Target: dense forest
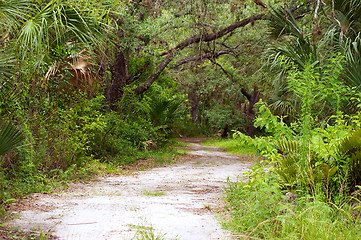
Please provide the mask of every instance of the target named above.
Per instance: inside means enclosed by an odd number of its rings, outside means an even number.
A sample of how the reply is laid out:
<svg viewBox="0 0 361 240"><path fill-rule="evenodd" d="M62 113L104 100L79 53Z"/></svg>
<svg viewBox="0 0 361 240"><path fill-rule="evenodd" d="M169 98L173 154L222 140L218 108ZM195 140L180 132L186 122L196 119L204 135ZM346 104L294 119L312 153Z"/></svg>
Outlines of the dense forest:
<svg viewBox="0 0 361 240"><path fill-rule="evenodd" d="M203 0L182 1L164 0L0 0L0 204L1 208L15 199L31 192L44 191L71 180L88 176L100 168L111 169L150 157L154 152L171 151L167 147L171 138L190 136L205 136L234 137L238 147L251 148L265 159L249 171L249 181L230 185L227 191L228 209L234 220L225 225L234 231L249 237L275 239L358 239L358 234L361 176L361 0Z"/></svg>

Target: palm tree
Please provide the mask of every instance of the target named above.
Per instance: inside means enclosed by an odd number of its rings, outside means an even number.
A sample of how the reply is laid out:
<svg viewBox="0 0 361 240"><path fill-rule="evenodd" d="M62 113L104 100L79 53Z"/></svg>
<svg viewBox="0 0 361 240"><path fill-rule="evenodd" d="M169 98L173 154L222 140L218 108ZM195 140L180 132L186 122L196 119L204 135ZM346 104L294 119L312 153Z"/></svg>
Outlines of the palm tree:
<svg viewBox="0 0 361 240"><path fill-rule="evenodd" d="M61 66L67 65L71 71L75 71L84 72L84 68L80 69L71 68L79 58L84 59L81 53L85 51L91 54L95 48L98 54L102 52L102 49L105 44L105 30L107 27L103 22L110 13L107 7L117 1L108 1L102 0L95 2L88 1L54 0L48 1L43 5L31 0L0 0L0 29L3 33L0 38L0 45L3 49L0 53L0 78L2 78L4 72L7 76L13 69L15 72L22 71L21 67L30 73L30 75L35 75L38 81L42 78L51 67L56 70ZM17 66L12 65L10 60L16 59Z"/></svg>
<svg viewBox="0 0 361 240"><path fill-rule="evenodd" d="M270 95L268 100L269 106L273 113L282 116L289 115L291 118L296 117L297 109L300 105L299 100L294 93L289 91L287 83L287 71L290 65L302 71L308 63L310 63L315 66L319 65L320 54L316 44L311 37L304 32L306 29L302 28L297 21L293 13L289 9L281 8L272 9L269 13L268 27L270 37L276 40L276 44L269 46L263 55L266 63L265 67L271 75L272 79L271 85L273 90Z"/></svg>
<svg viewBox="0 0 361 240"><path fill-rule="evenodd" d="M35 5L28 13L29 17L26 18L22 23L16 35L15 48L22 58L27 58L35 56L41 60L49 56L56 47L60 46L64 47L69 46L76 49L88 48L93 45L98 45L101 40L102 40L100 26L92 17L88 9L82 9L78 6L63 0L52 0L46 5L39 9Z"/></svg>

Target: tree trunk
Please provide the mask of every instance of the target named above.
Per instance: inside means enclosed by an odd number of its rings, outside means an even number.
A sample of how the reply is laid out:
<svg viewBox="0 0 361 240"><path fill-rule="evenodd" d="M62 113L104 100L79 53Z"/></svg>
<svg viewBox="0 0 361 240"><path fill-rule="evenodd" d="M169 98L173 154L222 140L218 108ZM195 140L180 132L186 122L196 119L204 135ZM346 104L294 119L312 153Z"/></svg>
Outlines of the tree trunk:
<svg viewBox="0 0 361 240"><path fill-rule="evenodd" d="M243 112L244 112L247 118L248 124L245 131L250 136L254 136L255 132L255 128L253 124L255 116L254 105L260 100L261 96L261 94L257 87L254 87L254 89L252 93L248 93L246 89L244 88L241 89L242 94L248 99L249 103L247 107L248 108L245 108Z"/></svg>
<svg viewBox="0 0 361 240"><path fill-rule="evenodd" d="M114 63L110 65L111 79L107 81L105 92L105 94L110 110L114 110L113 111L117 110L117 104L120 100L123 95L123 92L122 87L127 83L128 75L128 69L127 62L125 57L124 52L121 51L116 54Z"/></svg>
<svg viewBox="0 0 361 240"><path fill-rule="evenodd" d="M228 136L228 130L229 132L228 128L228 124L226 124L221 133L221 138L227 138Z"/></svg>
<svg viewBox="0 0 361 240"><path fill-rule="evenodd" d="M191 118L192 122L195 122L197 115L199 107L200 100L200 96L195 92L197 91L192 91L188 93L188 98L191 108Z"/></svg>

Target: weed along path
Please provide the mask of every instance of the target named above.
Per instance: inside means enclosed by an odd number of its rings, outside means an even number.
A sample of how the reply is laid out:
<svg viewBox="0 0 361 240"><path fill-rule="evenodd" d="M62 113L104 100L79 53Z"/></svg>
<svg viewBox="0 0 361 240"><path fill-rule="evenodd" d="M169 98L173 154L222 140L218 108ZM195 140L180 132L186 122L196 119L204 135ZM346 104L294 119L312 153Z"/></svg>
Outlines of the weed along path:
<svg viewBox="0 0 361 240"><path fill-rule="evenodd" d="M125 175L103 178L98 181L85 184L76 184L67 192L56 194L33 194L26 207L19 213L20 217L7 224L27 229L39 229L45 233L50 232L58 239L82 240L121 239L174 239L191 240L230 239L229 234L222 229L216 218L216 212L220 205L228 176L233 181L252 165L247 159L225 153L217 148L199 146L199 140L189 139L190 145L186 149L190 152L181 157L178 163L145 171L140 171L133 175Z"/></svg>

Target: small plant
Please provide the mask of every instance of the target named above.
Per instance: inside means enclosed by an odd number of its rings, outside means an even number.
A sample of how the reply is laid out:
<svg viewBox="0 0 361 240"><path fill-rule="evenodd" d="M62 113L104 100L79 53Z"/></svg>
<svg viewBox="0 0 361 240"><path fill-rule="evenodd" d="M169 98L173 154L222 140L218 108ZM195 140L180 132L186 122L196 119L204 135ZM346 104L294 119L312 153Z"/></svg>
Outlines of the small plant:
<svg viewBox="0 0 361 240"><path fill-rule="evenodd" d="M132 239L133 240L165 240L166 238L166 234L158 233L157 234L152 226L149 226L151 227L145 226L131 225L131 229L132 228L137 230L135 234Z"/></svg>

